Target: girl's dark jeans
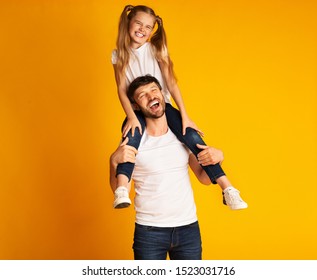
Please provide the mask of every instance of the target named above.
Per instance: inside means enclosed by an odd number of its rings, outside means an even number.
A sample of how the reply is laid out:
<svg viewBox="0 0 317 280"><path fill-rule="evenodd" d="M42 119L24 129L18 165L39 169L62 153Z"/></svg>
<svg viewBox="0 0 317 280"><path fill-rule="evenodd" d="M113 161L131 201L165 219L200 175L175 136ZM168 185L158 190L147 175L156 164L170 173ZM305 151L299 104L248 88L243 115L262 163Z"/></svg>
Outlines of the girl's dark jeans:
<svg viewBox="0 0 317 280"><path fill-rule="evenodd" d="M183 135L182 130L182 121L181 117L180 112L176 109L170 104L166 102L166 108L165 113L167 118L168 126L178 139L180 141L188 147L196 157L201 150L195 145L198 144L206 145L197 131L191 128L186 128L186 133L187 134ZM220 177L225 175L219 163L214 165L202 166L205 171L209 177L213 184L216 184L216 179ZM127 163L122 163L117 166L117 174L123 174L127 176L130 182L134 167L134 163L126 162ZM129 137L128 145L132 146L138 149L142 136L137 128L135 130L134 137L132 137L131 129L126 136ZM137 117L142 127L143 132L146 126L145 121L143 114L139 111L135 111ZM123 127L126 122L126 120L124 120Z"/></svg>

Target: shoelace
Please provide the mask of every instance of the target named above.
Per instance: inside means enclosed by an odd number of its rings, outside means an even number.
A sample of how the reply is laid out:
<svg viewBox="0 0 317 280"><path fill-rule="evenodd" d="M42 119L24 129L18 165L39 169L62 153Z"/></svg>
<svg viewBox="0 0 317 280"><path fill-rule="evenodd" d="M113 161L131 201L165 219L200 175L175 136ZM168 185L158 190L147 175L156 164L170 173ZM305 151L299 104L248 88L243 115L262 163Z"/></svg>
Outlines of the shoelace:
<svg viewBox="0 0 317 280"><path fill-rule="evenodd" d="M119 197L123 197L125 192L124 190L121 190L115 194L117 195L115 196Z"/></svg>
<svg viewBox="0 0 317 280"><path fill-rule="evenodd" d="M242 202L242 201L241 197L240 199L239 192L235 190L231 192L228 192L229 200L230 198L230 203L231 203L235 200L237 200L241 202Z"/></svg>

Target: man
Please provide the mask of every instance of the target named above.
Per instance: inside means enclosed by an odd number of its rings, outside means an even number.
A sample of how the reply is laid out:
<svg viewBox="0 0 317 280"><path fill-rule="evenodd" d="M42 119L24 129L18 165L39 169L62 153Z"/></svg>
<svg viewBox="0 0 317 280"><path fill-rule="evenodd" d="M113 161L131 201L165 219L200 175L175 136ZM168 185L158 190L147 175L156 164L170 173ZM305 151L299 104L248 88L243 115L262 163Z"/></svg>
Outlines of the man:
<svg viewBox="0 0 317 280"><path fill-rule="evenodd" d="M120 145L110 158L110 182L113 192L117 188L116 168L119 163L128 162L135 163L133 177L136 195L135 200L136 220L133 246L135 259L146 259L165 260L168 253L170 259L201 259L202 252L200 231L197 219L195 202L188 172L188 164L200 182L207 185L211 183L210 179L202 168L200 164L215 164L224 159L221 151L207 146L197 145L202 150L197 159L176 137L169 129L165 114L165 103L160 84L154 77L147 75L135 79L131 84L128 91L129 98L134 102L136 109L140 110L145 117L146 126L138 152L133 146L126 145L127 139Z"/></svg>

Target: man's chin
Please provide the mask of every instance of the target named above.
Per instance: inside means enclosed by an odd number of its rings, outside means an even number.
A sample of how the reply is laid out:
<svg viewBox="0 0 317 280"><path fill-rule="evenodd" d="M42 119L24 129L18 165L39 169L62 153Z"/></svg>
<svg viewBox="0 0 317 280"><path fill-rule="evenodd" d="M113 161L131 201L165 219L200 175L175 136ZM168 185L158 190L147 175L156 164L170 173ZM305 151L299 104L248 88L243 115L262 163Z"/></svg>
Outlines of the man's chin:
<svg viewBox="0 0 317 280"><path fill-rule="evenodd" d="M162 109L155 112L147 111L142 111L145 117L156 119L160 118L164 115L165 111L165 107L162 107L164 108L160 108Z"/></svg>
<svg viewBox="0 0 317 280"><path fill-rule="evenodd" d="M164 115L165 111L166 110L162 110L154 113L148 112L143 112L144 116L148 118L157 119L161 118Z"/></svg>

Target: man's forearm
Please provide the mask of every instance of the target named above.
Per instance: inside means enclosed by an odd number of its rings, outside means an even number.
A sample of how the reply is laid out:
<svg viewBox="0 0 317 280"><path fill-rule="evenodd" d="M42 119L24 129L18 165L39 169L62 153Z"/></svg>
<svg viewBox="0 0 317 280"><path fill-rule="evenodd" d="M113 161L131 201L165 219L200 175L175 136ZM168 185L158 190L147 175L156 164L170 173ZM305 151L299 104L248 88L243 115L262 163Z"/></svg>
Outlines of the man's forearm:
<svg viewBox="0 0 317 280"><path fill-rule="evenodd" d="M123 181L121 177L120 177L118 182L117 173L117 168L118 164L124 163L128 162L135 163L135 158L137 151L133 146L126 145L128 141L128 137L125 138L125 139L111 156L110 159L110 165L109 163L110 169L110 184L113 191L113 192L118 188L117 183L122 184L123 182L124 180L124 186L126 183L124 179ZM130 182L127 183L130 184Z"/></svg>
<svg viewBox="0 0 317 280"><path fill-rule="evenodd" d="M117 165L113 162L112 157L111 155L110 160L110 165L109 163L110 169L110 185L112 189L113 193L115 191L117 184L116 171Z"/></svg>

